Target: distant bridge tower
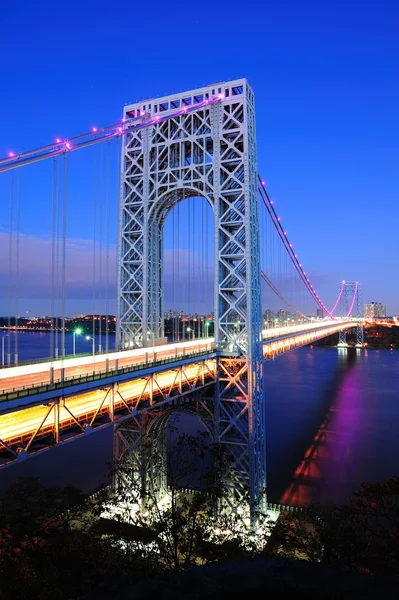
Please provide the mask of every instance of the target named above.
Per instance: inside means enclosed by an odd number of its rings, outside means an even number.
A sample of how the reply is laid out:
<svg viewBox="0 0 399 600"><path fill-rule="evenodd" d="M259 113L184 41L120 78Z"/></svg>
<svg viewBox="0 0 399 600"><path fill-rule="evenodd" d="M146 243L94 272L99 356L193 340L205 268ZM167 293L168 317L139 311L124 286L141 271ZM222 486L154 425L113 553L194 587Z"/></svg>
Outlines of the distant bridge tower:
<svg viewBox="0 0 399 600"><path fill-rule="evenodd" d="M341 317L350 316L358 319L356 327L356 347L363 347L364 343L364 330L362 321L361 298L361 287L360 282L342 282L344 283L342 295L338 306L336 315ZM346 334L347 336L347 330L343 330L339 332L338 347L347 347Z"/></svg>
<svg viewBox="0 0 399 600"><path fill-rule="evenodd" d="M214 407L216 439L228 447L233 458L232 476L238 503L249 490L251 513L264 501L266 473L265 409L262 372L260 254L257 184L257 158L254 98L253 92L245 78L231 82L215 84L188 92L145 101L125 107L124 115L126 119L148 114L154 117L154 126L126 134L123 142L119 254L119 347L124 348L148 345L147 330L156 340L164 337L163 278L163 227L167 216L176 204L189 197L200 196L206 199L214 213L215 265L215 343L220 352ZM132 437L132 447L140 443L141 432Z"/></svg>

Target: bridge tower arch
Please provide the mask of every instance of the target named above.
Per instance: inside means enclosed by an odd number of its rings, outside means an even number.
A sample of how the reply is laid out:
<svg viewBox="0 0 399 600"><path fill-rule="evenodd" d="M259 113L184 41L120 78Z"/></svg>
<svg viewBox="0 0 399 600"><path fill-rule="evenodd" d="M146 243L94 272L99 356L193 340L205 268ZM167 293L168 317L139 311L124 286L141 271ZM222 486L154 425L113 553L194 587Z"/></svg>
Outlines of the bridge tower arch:
<svg viewBox="0 0 399 600"><path fill-rule="evenodd" d="M153 500L161 501L167 495L168 483L167 446L167 426L172 417L178 413L184 415L190 415L207 434L211 442L215 442L217 435L213 407L213 399L209 395L208 389L203 389L200 393L196 392L191 397L175 398L173 403L159 407L154 410L137 416L132 420L120 424L115 428L114 445L114 455L116 459L115 472L115 477L120 478L117 461L122 460L122 477L125 478L128 472L135 490L141 489ZM127 458L127 463L123 460Z"/></svg>
<svg viewBox="0 0 399 600"><path fill-rule="evenodd" d="M215 418L217 423L218 441L227 445L233 456L233 468L238 502L249 489L251 512L263 502L266 483L265 415L262 366L260 256L257 186L257 158L254 95L247 81L240 79L169 96L140 102L125 107L124 119L152 116L153 126L127 133L123 138L119 243L118 316L118 342L121 349L148 345L147 332L150 328L156 340L163 337L162 227L168 211L187 194L204 197L214 209L215 280L214 291L215 344L218 351L219 368L215 389Z"/></svg>

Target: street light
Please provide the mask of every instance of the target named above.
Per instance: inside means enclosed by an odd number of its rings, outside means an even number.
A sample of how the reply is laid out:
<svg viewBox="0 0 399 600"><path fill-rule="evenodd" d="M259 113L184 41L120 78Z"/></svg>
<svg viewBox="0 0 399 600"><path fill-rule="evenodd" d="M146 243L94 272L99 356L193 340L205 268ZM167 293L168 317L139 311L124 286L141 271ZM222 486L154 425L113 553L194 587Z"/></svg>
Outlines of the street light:
<svg viewBox="0 0 399 600"><path fill-rule="evenodd" d="M206 321L205 324L205 337L208 337L209 333L210 322L208 321Z"/></svg>
<svg viewBox="0 0 399 600"><path fill-rule="evenodd" d="M95 341L94 337L93 337L86 335L85 338L87 340L92 340L92 352L94 358L95 352Z"/></svg>
<svg viewBox="0 0 399 600"><path fill-rule="evenodd" d="M2 367L6 366L5 365L4 356L4 346L5 342L4 341L6 337L9 337L9 334L6 334L2 336Z"/></svg>
<svg viewBox="0 0 399 600"><path fill-rule="evenodd" d="M73 331L73 355L77 354L76 353L76 335L80 335L82 333L82 329L80 328L78 328Z"/></svg>

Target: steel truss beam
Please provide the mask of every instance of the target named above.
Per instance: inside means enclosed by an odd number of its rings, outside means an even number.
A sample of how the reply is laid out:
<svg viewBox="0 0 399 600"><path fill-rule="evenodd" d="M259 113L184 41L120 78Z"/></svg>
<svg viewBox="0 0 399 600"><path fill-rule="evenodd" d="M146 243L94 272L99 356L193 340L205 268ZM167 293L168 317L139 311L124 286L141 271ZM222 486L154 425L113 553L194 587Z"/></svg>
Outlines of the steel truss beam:
<svg viewBox="0 0 399 600"><path fill-rule="evenodd" d="M54 398L47 404L24 409L0 416L0 460L3 465L55 445L113 422L120 422L133 417L138 418L143 414L157 410L161 407L167 407L178 400L206 388L214 383L217 371L216 360L201 360L196 363L184 364L164 372L155 372L147 376L105 386L94 391L83 393L75 396Z"/></svg>

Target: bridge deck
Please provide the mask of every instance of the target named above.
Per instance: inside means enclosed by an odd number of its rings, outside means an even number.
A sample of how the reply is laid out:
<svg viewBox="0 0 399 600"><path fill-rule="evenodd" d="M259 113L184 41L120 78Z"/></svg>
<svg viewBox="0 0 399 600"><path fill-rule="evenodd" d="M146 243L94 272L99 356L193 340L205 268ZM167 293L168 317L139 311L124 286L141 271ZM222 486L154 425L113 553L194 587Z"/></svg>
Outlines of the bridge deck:
<svg viewBox="0 0 399 600"><path fill-rule="evenodd" d="M214 338L206 338L140 349L136 349L105 354L80 357L70 357L63 360L42 362L19 366L0 369L0 403L21 396L18 392L49 386L53 389L64 387L69 387L79 380L92 381L96 379L101 380L110 372L130 368L135 371L138 367L153 366L156 362L177 359L183 361L191 354L200 354L215 350L214 343ZM263 330L262 335L264 342L264 355L266 359L306 344L346 328L355 326L356 322L349 319L343 321L336 320L320 321L285 327L267 329ZM31 395L30 391L21 395Z"/></svg>
<svg viewBox="0 0 399 600"><path fill-rule="evenodd" d="M0 396L0 463L6 464L18 458L48 447L114 421L127 418L160 404L173 402L214 382L217 374L216 356L234 356L215 349L213 337L174 344L88 357L71 358L60 363L47 362L4 369L0 372L0 380L3 392ZM354 327L357 323L351 320L307 324L302 328L296 326L266 330L263 348L265 359L270 358L331 334L345 328Z"/></svg>
<svg viewBox="0 0 399 600"><path fill-rule="evenodd" d="M92 355L81 357L68 357L63 360L42 362L19 366L0 369L0 401L4 400L3 396L10 392L59 383L72 381L83 376L96 376L100 378L109 371L118 370L122 368L142 366L166 359L179 358L184 359L187 355L201 352L205 353L213 349L214 338L202 339L153 347L108 353L109 354Z"/></svg>

